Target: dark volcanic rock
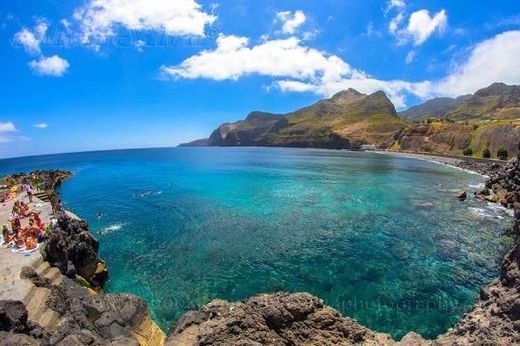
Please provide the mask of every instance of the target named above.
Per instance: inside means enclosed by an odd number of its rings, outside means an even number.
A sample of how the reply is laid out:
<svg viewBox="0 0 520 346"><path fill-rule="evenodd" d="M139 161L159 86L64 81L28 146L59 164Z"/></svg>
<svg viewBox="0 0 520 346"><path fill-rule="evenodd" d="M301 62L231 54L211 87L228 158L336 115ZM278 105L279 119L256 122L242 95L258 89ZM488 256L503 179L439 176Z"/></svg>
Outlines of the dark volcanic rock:
<svg viewBox="0 0 520 346"><path fill-rule="evenodd" d="M56 329L49 332L32 323L27 321L27 310L22 302L0 302L0 320L2 324L1 331L6 330L10 332L9 339L24 338L28 336L44 345L122 345L161 345L164 339L164 335L152 322L145 302L141 299L131 295L99 294L93 294L66 277L61 282L57 285L50 283L46 286L51 292L45 303L46 307L57 313L59 317ZM26 270L26 275L36 286L43 278ZM8 318L4 318L3 310L9 311ZM4 305L10 308L3 309Z"/></svg>
<svg viewBox="0 0 520 346"><path fill-rule="evenodd" d="M91 234L85 221L74 219L64 214L59 215L57 224L53 226L42 249L43 257L53 266L59 268L63 275L68 274L71 278L77 273L87 280L94 288L102 288L108 277L108 272L103 261L98 258L99 243Z"/></svg>
<svg viewBox="0 0 520 346"><path fill-rule="evenodd" d="M516 157L511 160L501 169L499 169L491 173L489 178L486 182L486 189L480 193L481 197L487 200L495 201L508 208L515 210L520 209L520 159ZM491 192L494 196L490 196Z"/></svg>
<svg viewBox="0 0 520 346"><path fill-rule="evenodd" d="M22 301L4 300L0 302L0 345L48 345L49 334L37 325L29 321L28 320L28 312Z"/></svg>
<svg viewBox="0 0 520 346"><path fill-rule="evenodd" d="M176 325L166 344L171 346L178 345L332 345L360 343L365 342L383 344L392 341L388 335L375 333L360 325L352 319L341 316L337 311L324 305L322 300L306 293L300 293L290 294L281 292L269 295L259 295L238 303L230 303L220 300L213 301L200 310L187 313Z"/></svg>
<svg viewBox="0 0 520 346"><path fill-rule="evenodd" d="M27 325L28 312L27 311L24 304L20 301L7 300L3 301L0 301L0 331L27 332L29 329Z"/></svg>
<svg viewBox="0 0 520 346"><path fill-rule="evenodd" d="M15 174L4 177L2 180L7 186L13 186L17 184L23 184L21 183L31 182L34 186L38 186L40 190L50 192L54 191L56 187L60 185L64 180L72 176L72 172L61 170L36 170L27 174L25 173Z"/></svg>
<svg viewBox="0 0 520 346"><path fill-rule="evenodd" d="M479 344L484 341L489 344L510 345L520 344L520 241L517 240L513 248L505 257L502 264L500 278L494 281L490 286L481 290L478 301L473 309L463 317L461 321L449 332L439 337L437 341L440 345L448 344L462 345Z"/></svg>
<svg viewBox="0 0 520 346"><path fill-rule="evenodd" d="M42 344L35 339L34 339L27 335L23 334L19 334L7 332L0 332L0 346L37 346Z"/></svg>

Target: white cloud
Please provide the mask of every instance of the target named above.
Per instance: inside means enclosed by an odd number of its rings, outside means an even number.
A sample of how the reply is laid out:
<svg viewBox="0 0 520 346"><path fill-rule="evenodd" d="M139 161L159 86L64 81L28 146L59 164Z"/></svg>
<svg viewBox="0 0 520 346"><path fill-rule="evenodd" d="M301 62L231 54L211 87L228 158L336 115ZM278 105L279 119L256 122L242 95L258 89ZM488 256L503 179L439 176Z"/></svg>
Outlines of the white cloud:
<svg viewBox="0 0 520 346"><path fill-rule="evenodd" d="M402 9L406 7L406 4L404 0L390 0L389 2L388 0L386 11L388 11L394 8Z"/></svg>
<svg viewBox="0 0 520 346"><path fill-rule="evenodd" d="M439 95L456 96L474 92L478 89L499 81L510 84L520 84L520 70L518 67L518 57L520 57L520 29L499 34L492 38L484 41L476 45L472 50L467 60L458 66L445 78L436 84L433 93Z"/></svg>
<svg viewBox="0 0 520 346"><path fill-rule="evenodd" d="M1 122L0 120L0 134L4 134L10 132L16 132L17 130L13 122Z"/></svg>
<svg viewBox="0 0 520 346"><path fill-rule="evenodd" d="M277 20L282 23L282 32L290 35L294 34L300 26L304 24L306 20L306 15L301 11L299 10L294 12L288 11L278 12L276 16Z"/></svg>
<svg viewBox="0 0 520 346"><path fill-rule="evenodd" d="M437 13L432 17L427 9L422 9L414 12L409 16L407 26L401 26L406 16L406 4L404 0L389 0L385 10L385 14L391 11L394 13L389 22L388 25L389 32L397 38L399 44L404 44L412 42L416 46L420 46L429 39L434 32L441 33L445 30L448 22L448 18L445 10L443 9Z"/></svg>
<svg viewBox="0 0 520 346"><path fill-rule="evenodd" d="M394 17L393 17L389 23L389 31L393 34L395 35L397 32L398 28L400 24L404 18L404 14L400 12Z"/></svg>
<svg viewBox="0 0 520 346"><path fill-rule="evenodd" d="M406 105L406 96L412 94L422 99L438 96L458 96L462 94L471 93L496 81L502 81L512 84L520 84L520 70L516 61L520 53L520 31L511 31L496 36L475 46L466 61L441 80L416 82L400 80L379 80L365 72L354 68L339 57L305 46L298 38L292 37L286 39L262 41L256 45L251 45L249 39L245 37L219 35L215 50L205 50L175 66L163 66L161 70L163 75L175 78L195 79L202 78L217 80L236 80L243 76L258 75L273 77L273 85L282 91L303 92L311 92L323 96L329 96L341 90L352 88L364 93L370 93L380 90L385 91L398 109ZM409 59L416 53L409 53Z"/></svg>
<svg viewBox="0 0 520 346"><path fill-rule="evenodd" d="M0 121L0 144L5 143L7 143L17 141L26 141L30 139L24 136L17 136L12 134L17 132L19 132L18 131L13 123L9 121L5 122Z"/></svg>
<svg viewBox="0 0 520 346"><path fill-rule="evenodd" d="M220 81L225 80L236 80L241 77L254 74L274 77L279 79L274 82L275 86L284 91L309 92L327 96L352 86L362 92L373 92L383 88L397 104L402 104L403 97L399 93L405 88L401 84L411 84L403 82L386 82L373 79L363 72L353 68L336 55L330 55L315 49L304 46L298 38L292 37L285 39L263 41L257 45L251 46L247 37L241 37L220 35L217 41L217 49L204 51L187 59L177 66L163 66L161 70L163 74L170 77L191 79L204 78Z"/></svg>
<svg viewBox="0 0 520 346"><path fill-rule="evenodd" d="M42 129L46 129L48 126L48 124L46 123L37 123L39 124L35 124L34 127Z"/></svg>
<svg viewBox="0 0 520 346"><path fill-rule="evenodd" d="M16 33L14 37L14 41L19 44L22 45L26 52L30 54L40 54L41 50L40 43L45 39L45 35L48 29L48 25L46 21L40 20L32 30L25 28Z"/></svg>
<svg viewBox="0 0 520 346"><path fill-rule="evenodd" d="M207 78L216 80L237 79L245 75L257 74L278 77L289 77L315 80L336 78L342 74L351 73L350 66L334 55L329 56L315 49L302 46L299 38L291 37L286 39L270 40L264 41L255 46L250 46L248 37L226 36L221 34L217 40L217 48L211 51L207 50L189 58L177 66L162 66L163 73L172 77L193 79L198 78Z"/></svg>
<svg viewBox="0 0 520 346"><path fill-rule="evenodd" d="M416 56L416 52L412 50L413 51L409 51L406 56L405 61L406 64L409 64L413 62Z"/></svg>
<svg viewBox="0 0 520 346"><path fill-rule="evenodd" d="M435 32L442 33L447 25L447 17L445 9L440 11L434 16L432 18L427 10L423 9L415 12L411 14L407 27L401 34L408 36L413 42L416 47L422 44Z"/></svg>
<svg viewBox="0 0 520 346"><path fill-rule="evenodd" d="M167 35L186 36L204 36L205 26L213 23L217 17L202 10L200 5L194 0L89 0L86 5L75 10L74 17L79 23L81 27L83 44L98 40L103 40L114 35L117 25L132 30L163 30Z"/></svg>
<svg viewBox="0 0 520 346"><path fill-rule="evenodd" d="M48 76L53 76L58 77L63 75L68 69L70 65L68 61L56 55L53 56L49 57L42 56L37 60L30 61L29 65L32 69L37 75Z"/></svg>

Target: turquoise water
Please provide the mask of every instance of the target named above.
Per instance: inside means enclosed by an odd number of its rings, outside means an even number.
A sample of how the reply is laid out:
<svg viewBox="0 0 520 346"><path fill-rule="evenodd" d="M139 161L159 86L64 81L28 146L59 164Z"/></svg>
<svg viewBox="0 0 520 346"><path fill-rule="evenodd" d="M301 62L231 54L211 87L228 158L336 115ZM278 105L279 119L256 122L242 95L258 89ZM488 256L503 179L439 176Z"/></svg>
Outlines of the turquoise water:
<svg viewBox="0 0 520 346"><path fill-rule="evenodd" d="M136 293L148 302L155 319L165 330L184 313L216 298L239 300L261 292L306 291L321 297L329 304L368 327L400 337L412 330L433 338L453 325L460 316L471 307L479 288L498 276L498 267L508 240L502 233L510 224L510 217L501 210L472 199L461 203L452 196L454 190L476 191L483 180L481 176L427 162L372 153L296 149L240 148L175 148L100 152L36 157L0 161L0 173L41 168L71 169L76 175L60 188L66 207L86 219L101 243L101 255L108 263L111 276L107 291ZM96 216L98 212L104 213L100 220Z"/></svg>

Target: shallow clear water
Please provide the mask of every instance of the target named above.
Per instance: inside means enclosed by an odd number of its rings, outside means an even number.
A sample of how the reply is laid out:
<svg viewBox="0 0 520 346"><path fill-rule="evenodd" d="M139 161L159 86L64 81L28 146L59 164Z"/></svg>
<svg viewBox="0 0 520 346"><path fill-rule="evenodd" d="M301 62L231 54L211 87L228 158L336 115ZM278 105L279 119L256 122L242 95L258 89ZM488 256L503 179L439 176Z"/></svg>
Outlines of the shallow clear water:
<svg viewBox="0 0 520 346"><path fill-rule="evenodd" d="M129 292L143 297L148 303L156 320L165 330L184 313L216 298L239 300L261 292L306 291L321 297L329 304L368 327L400 337L411 329L432 338L453 325L460 316L471 307L479 287L488 284L498 273L498 266L508 240L503 233L510 223L510 217L503 211L473 199L461 203L452 196L454 190L476 191L483 180L481 176L428 162L371 153L296 149L252 148L175 148L100 152L36 157L0 161L0 173L41 168L72 169L76 175L60 188L66 207L87 220L101 243L101 255L108 263L111 277L107 287L109 292ZM104 213L102 219L95 218L98 212Z"/></svg>

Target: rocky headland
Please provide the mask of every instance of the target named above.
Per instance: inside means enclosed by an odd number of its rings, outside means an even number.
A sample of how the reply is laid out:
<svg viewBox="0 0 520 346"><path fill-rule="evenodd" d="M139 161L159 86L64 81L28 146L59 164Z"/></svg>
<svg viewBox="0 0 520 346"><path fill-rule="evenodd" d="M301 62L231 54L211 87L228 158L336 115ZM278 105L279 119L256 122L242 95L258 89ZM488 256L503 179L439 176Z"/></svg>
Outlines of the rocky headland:
<svg viewBox="0 0 520 346"><path fill-rule="evenodd" d="M465 95L455 99L447 98L433 99L402 112L397 113L393 104L382 90L369 95L363 94L353 89L342 91L329 98L286 114L275 114L256 111L249 114L244 120L222 124L207 138L186 143L180 146L229 146L296 147L336 149L361 149L366 146L401 152L428 153L432 154L505 159L515 157L518 153L517 144L520 140L520 86L495 83L487 87L479 90L472 95Z"/></svg>
<svg viewBox="0 0 520 346"><path fill-rule="evenodd" d="M197 310L186 313L171 329L168 339L152 320L144 301L136 296L121 294L103 294L102 288L108 276L106 265L97 255L99 244L89 232L86 223L65 214L59 215L42 250L43 257L32 266L23 268L20 280L28 280L35 286L26 301L0 300L0 345L163 345L308 345L423 345L520 344L520 236L520 159L516 157L504 166L481 162L477 168L474 162L460 164L466 169L476 169L489 176L484 190L474 197L498 203L514 211L514 223L511 228L516 239L512 248L503 259L499 277L486 288L482 288L473 309L463 316L455 326L435 340L426 340L412 331L399 341L393 340L389 335L373 331L342 315L318 298L306 293L278 293L258 295L241 302L214 301ZM42 312L37 318L31 318L37 301Z"/></svg>

